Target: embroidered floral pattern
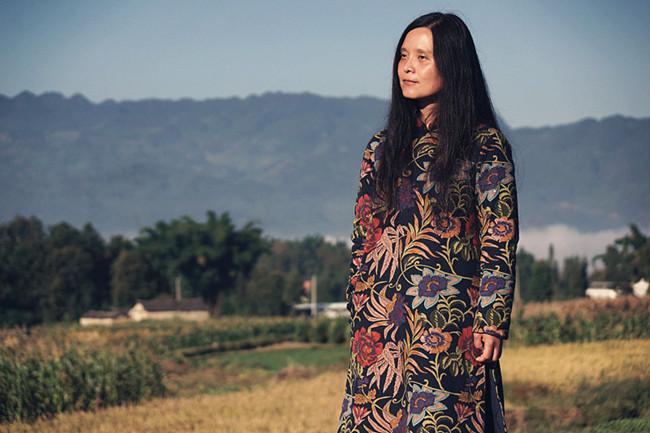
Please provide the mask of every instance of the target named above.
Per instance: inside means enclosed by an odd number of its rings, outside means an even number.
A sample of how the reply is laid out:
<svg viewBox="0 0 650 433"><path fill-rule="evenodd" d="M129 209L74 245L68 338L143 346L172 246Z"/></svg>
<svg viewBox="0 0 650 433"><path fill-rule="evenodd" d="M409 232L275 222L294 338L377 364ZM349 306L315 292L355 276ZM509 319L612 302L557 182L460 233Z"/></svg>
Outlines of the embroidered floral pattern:
<svg viewBox="0 0 650 433"><path fill-rule="evenodd" d="M442 332L440 328L433 328L428 331L424 331L424 333L420 339L422 344L427 351L432 354L439 353L448 349L450 346L452 339L450 334L446 332Z"/></svg>
<svg viewBox="0 0 650 433"><path fill-rule="evenodd" d="M456 236L460 233L461 228L459 219L452 216L448 213L441 213L435 217L434 222L434 232L439 236L444 239L449 238Z"/></svg>
<svg viewBox="0 0 650 433"><path fill-rule="evenodd" d="M414 385L412 391L407 394L410 402L409 409L410 418L409 423L413 425L420 424L424 418L427 412L433 412L447 409L447 407L440 402L444 400L448 397L448 394L440 391L432 391L418 385Z"/></svg>
<svg viewBox="0 0 650 433"><path fill-rule="evenodd" d="M479 362L476 360L477 356L476 349L474 345L472 327L468 327L463 329L462 333L459 338L458 345L459 349L463 352L465 358L475 366L480 366Z"/></svg>
<svg viewBox="0 0 650 433"><path fill-rule="evenodd" d="M362 366L367 367L374 363L381 352L383 347L382 343L377 341L380 339L379 333L372 331L368 331L364 328L356 331L352 343L352 352L356 354L356 359Z"/></svg>
<svg viewBox="0 0 650 433"><path fill-rule="evenodd" d="M400 184L397 191L397 197L396 206L398 210L404 210L413 207L415 203L414 198L413 185L411 181L406 177Z"/></svg>
<svg viewBox="0 0 650 433"><path fill-rule="evenodd" d="M435 153L437 136L424 130L413 146L413 159L406 169L396 192L396 210L386 214L376 213L372 201L378 159L384 138L381 133L372 138L364 153L355 212L350 280L347 291L351 322L351 353L339 433L404 433L444 431L465 432L482 430L486 419L502 419L503 414L488 416L486 409L501 410L502 405L486 405L486 399L497 395L494 380L486 381L488 370L476 360L475 331L507 339L514 282L515 252L518 238L516 194L510 147L498 130L483 127L476 130L474 152L461 164L450 185L452 208L449 212L436 212L428 194L437 186L429 172Z"/></svg>
<svg viewBox="0 0 650 433"><path fill-rule="evenodd" d="M512 164L510 163L486 163L481 165L481 170L479 174L478 185L479 195L478 193L479 203L483 203L486 200L491 201L498 195L500 188L514 181L512 174L511 176Z"/></svg>
<svg viewBox="0 0 650 433"><path fill-rule="evenodd" d="M515 226L514 222L515 221L501 217L490 223L488 230L489 238L492 240L499 242L503 242L511 240L514 235L515 231Z"/></svg>
<svg viewBox="0 0 650 433"><path fill-rule="evenodd" d="M503 295L508 295L511 291L509 281L505 275L501 275L497 272L492 273L487 271L481 281L481 284L479 292L480 296L480 305L484 307L489 305L494 302L498 294Z"/></svg>
<svg viewBox="0 0 650 433"><path fill-rule="evenodd" d="M369 195L365 195L360 197L355 208L355 216L359 221L360 225L369 229L373 227L372 222L372 201Z"/></svg>
<svg viewBox="0 0 650 433"><path fill-rule="evenodd" d="M422 304L428 309L432 307L438 302L440 295L450 295L459 294L458 290L453 286L462 279L452 276L447 276L431 269L425 268L421 275L414 275L411 280L413 285L407 290L406 295L413 295L413 309Z"/></svg>

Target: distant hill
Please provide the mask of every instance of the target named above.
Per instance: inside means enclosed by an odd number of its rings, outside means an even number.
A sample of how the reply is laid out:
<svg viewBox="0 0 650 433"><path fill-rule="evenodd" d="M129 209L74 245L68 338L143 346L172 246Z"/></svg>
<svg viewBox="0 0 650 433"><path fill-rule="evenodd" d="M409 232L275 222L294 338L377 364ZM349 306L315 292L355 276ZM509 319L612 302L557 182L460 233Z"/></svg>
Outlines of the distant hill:
<svg viewBox="0 0 650 433"><path fill-rule="evenodd" d="M78 226L90 221L103 234L134 234L139 228L186 214L202 220L207 209L229 213L240 224L250 220L260 221L265 233L274 237L293 238L316 233L338 237L349 236L360 161L366 142L384 123L387 101L371 98L328 98L307 94L267 94L243 99L108 101L95 105L79 95L68 98L54 92L38 96L25 92L11 99L0 94L0 223L19 215L35 215L48 224L64 220ZM650 221L648 169L650 163L650 119L635 119L616 116L597 121L589 119L573 124L552 127L515 129L508 132L516 152L522 223L523 228L561 223L584 230L615 228L634 222L645 224Z"/></svg>

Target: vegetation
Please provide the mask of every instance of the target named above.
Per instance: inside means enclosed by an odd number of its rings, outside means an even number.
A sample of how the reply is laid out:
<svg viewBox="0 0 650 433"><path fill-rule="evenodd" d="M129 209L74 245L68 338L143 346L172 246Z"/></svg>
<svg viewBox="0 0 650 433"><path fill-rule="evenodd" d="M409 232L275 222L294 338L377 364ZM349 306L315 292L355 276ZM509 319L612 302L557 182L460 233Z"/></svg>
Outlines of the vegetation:
<svg viewBox="0 0 650 433"><path fill-rule="evenodd" d="M349 355L348 318L261 318L229 316L198 323L157 321L121 324L110 327L83 327L63 324L33 327L28 333L22 328L5 329L0 336L0 422L37 419L73 410L91 410L119 404L134 403L164 394L180 398L205 393L214 394L254 388L280 377L313 377L317 372L344 365ZM603 359L627 346L627 339L644 348L650 341L650 298L630 297L613 301L573 301L558 303L528 304L516 313L511 337L506 343L506 353L534 353L540 358L526 361L533 365L555 371L561 368L545 363L557 346L581 348L584 342L607 341L608 352L593 354L595 362L605 365ZM633 396L624 401L644 400L646 395L620 372L630 372L630 365L647 362L644 351L642 359L616 360L624 366L612 364L587 382L562 385L570 396L563 400L586 413L597 410L599 400L589 400L589 396L605 395L609 386ZM622 401L612 411L642 415L642 408ZM584 376L583 364L576 364L564 379ZM550 393L562 383L550 381L534 392ZM516 383L529 380L530 369L513 378ZM576 394L583 387L594 392ZM515 394L519 386L530 388L529 384L515 385ZM566 361L574 355L566 353Z"/></svg>
<svg viewBox="0 0 650 433"><path fill-rule="evenodd" d="M345 378L345 366L332 346L289 347L281 346L267 351L251 351L203 358L194 368L196 375L185 373L186 380L198 381L232 379L228 388L202 387L203 394L188 394L177 398L155 399L137 405L112 407L87 412L79 411L32 423L19 422L0 426L0 430L9 433L39 431L45 433L77 431L109 432L116 431L130 431L163 433L181 431L311 432L330 432L336 429ZM561 344L510 348L504 352L502 361L506 400L506 414L510 432L516 433L533 433L554 432L561 433L646 431L650 425L650 415L647 403L650 380L647 356L650 340L640 340ZM327 364L314 365L313 358L328 359ZM303 363L305 352L315 355ZM268 373L263 377L254 373L262 369Z"/></svg>
<svg viewBox="0 0 650 433"><path fill-rule="evenodd" d="M91 309L106 310L112 307L131 307L136 300L172 297L178 280L184 298L201 297L211 306L213 314L237 314L267 316L292 314L294 304L303 300L303 282L313 275L319 275L319 301L343 300L349 262L349 248L343 243L328 243L318 235L295 241L272 240L263 238L261 229L250 223L241 228L236 228L227 214L218 215L208 211L206 222L198 222L187 216L168 222L159 221L154 227L144 227L134 241L115 236L106 243L89 223L79 230L66 223L55 224L46 229L38 218L17 217L8 223L0 225L0 326L31 325L63 321L74 321Z"/></svg>
<svg viewBox="0 0 650 433"><path fill-rule="evenodd" d="M642 429L616 430L623 424L650 427L650 407L648 403L648 392L650 381L650 371L647 358L643 353L650 350L650 340L640 340L585 343L569 343L528 347L509 348L504 353L502 363L506 401L506 410L510 431L519 432L581 432L587 428L591 431L646 431Z"/></svg>
<svg viewBox="0 0 650 433"><path fill-rule="evenodd" d="M74 410L87 410L127 403L137 403L147 398L163 396L165 392L162 369L140 351L132 350L122 355L105 352L84 353L73 350L65 353L57 359L44 359L34 354L23 360L12 357L10 353L0 354L0 423L15 421L30 421Z"/></svg>
<svg viewBox="0 0 650 433"><path fill-rule="evenodd" d="M540 306L532 305L519 306L511 325L512 330L508 344L525 346L571 342L579 342L644 338L650 338L650 297L639 298L628 296L618 300L579 302L574 301L554 304L567 307L573 305L573 309L567 308L546 309L531 315L525 315L525 311L530 308L534 310Z"/></svg>
<svg viewBox="0 0 650 433"><path fill-rule="evenodd" d="M318 301L344 301L348 275L349 249L344 242L330 243L320 236L309 236L301 240L288 241L263 238L261 229L251 222L237 229L227 213L220 215L208 211L206 222L198 222L187 216L168 222L159 221L154 227L145 227L133 241L117 236L105 242L90 223L79 230L64 222L45 228L38 218L17 217L0 227L0 326L32 325L64 321L74 321L91 309L107 310L111 307L130 307L137 299L171 298L178 283L184 298L201 297L210 305L214 315L291 316L293 304L308 301L303 283L313 275L318 275ZM518 251L518 262L521 298L524 302L571 299L583 296L588 284L586 258L566 257L561 268L554 259L552 246L548 258L537 260L525 250ZM596 261L604 265L592 272L591 279L609 279L628 291L631 282L650 275L650 238L631 225L631 233L616 241Z"/></svg>
<svg viewBox="0 0 650 433"><path fill-rule="evenodd" d="M176 371L178 365L201 365L201 360L223 352L261 347L276 343L296 340L303 336L312 337L320 343L345 341L347 336L347 320L270 319L244 320L235 318L199 324L169 322L127 325L122 327L89 330L75 326L51 326L33 329L29 335L18 329L4 331L0 338L0 423L15 421L30 421L73 410L89 410L126 403L137 403L144 399L163 396L167 391L161 359L171 372ZM216 365L221 369L238 368L256 365L262 370L277 370L284 360L271 356L253 357L243 362L234 354L219 359ZM297 358L304 364L323 365L323 360L312 351L306 350ZM172 381L172 391L179 393L186 392L186 386ZM337 350L339 363L347 357L347 351ZM256 377L263 378L267 375L256 372ZM217 388L221 384L213 383L211 388ZM306 326L308 333L301 332Z"/></svg>
<svg viewBox="0 0 650 433"><path fill-rule="evenodd" d="M629 284L630 281L637 281L642 278L648 278L650 275L650 238L642 233L637 226L632 224L630 227L630 233L619 239L615 240L614 245L608 246L605 253L596 257L594 261L600 261L604 264L604 268L600 269L596 274L596 278L612 281L624 285Z"/></svg>
<svg viewBox="0 0 650 433"><path fill-rule="evenodd" d="M574 299L583 296L588 286L589 281L608 281L613 283L625 293L631 293L631 284L641 279L650 277L650 237L643 234L636 225L630 224L630 233L614 241L613 245L608 246L605 253L594 258L594 265L599 265L588 278L587 271L588 262L586 258L576 256L566 257L560 267L554 258L553 247L550 247L548 257L538 260L525 250L520 249L517 254L518 269L522 301L531 302Z"/></svg>

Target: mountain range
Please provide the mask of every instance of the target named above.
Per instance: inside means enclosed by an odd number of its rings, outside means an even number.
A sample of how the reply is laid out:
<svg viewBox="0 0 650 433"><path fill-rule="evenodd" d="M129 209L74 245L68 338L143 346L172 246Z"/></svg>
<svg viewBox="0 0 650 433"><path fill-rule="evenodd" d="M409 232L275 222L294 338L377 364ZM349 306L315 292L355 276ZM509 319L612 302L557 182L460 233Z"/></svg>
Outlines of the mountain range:
<svg viewBox="0 0 650 433"><path fill-rule="evenodd" d="M374 98L333 98L314 95L273 93L243 98L196 100L150 100L92 103L79 94L69 98L57 93L35 94L24 92L14 97L0 96L0 222L5 222L17 215L36 216L47 224L65 221L79 227L88 221L105 236L114 234L135 235L140 228L187 215L203 221L206 211L228 212L238 224L256 220L268 236L292 239L315 233L342 239L349 235L360 164L365 144L384 123L388 101ZM650 118L636 119L614 115L600 120L586 119L575 123L537 128L504 128L513 146L517 170L522 229L563 224L585 231L619 228L632 222L646 226L650 220L648 169L650 165Z"/></svg>

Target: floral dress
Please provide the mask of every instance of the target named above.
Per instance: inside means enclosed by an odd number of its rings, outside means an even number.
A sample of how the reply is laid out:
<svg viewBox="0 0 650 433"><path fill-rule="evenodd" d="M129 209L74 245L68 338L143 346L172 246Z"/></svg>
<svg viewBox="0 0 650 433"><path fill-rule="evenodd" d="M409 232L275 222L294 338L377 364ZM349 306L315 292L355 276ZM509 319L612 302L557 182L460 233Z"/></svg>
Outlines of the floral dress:
<svg viewBox="0 0 650 433"><path fill-rule="evenodd" d="M360 184L355 210L350 283L347 290L348 308L351 315L351 353L338 432L466 432L505 431L501 378L498 363L479 364L473 342L473 332L486 333L505 339L508 335L515 278L515 257L518 232L514 170L510 146L501 133L493 128L479 127L475 131L473 152L469 160L463 161L452 182L449 191L454 211L436 212L427 191L438 186L427 174L436 146L436 133L423 128L414 144L412 159L404 172L397 190L396 209L383 219L373 213L372 199L378 161L384 137L382 133L375 134L366 148L361 167Z"/></svg>

